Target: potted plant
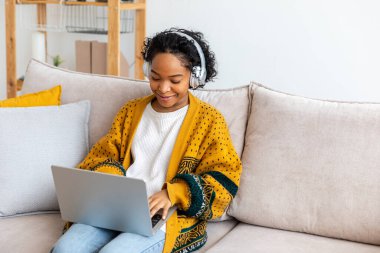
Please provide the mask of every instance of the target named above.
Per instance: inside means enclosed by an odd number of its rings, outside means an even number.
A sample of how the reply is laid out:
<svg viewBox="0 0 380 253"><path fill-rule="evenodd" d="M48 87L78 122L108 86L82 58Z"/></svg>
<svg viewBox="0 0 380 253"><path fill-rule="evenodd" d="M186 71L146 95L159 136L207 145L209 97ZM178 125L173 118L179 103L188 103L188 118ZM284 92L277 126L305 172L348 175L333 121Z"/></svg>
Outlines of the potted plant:
<svg viewBox="0 0 380 253"><path fill-rule="evenodd" d="M53 56L51 57L53 61L53 65L57 67L59 67L59 65L60 65L64 62L62 58L61 58L59 54L55 56Z"/></svg>

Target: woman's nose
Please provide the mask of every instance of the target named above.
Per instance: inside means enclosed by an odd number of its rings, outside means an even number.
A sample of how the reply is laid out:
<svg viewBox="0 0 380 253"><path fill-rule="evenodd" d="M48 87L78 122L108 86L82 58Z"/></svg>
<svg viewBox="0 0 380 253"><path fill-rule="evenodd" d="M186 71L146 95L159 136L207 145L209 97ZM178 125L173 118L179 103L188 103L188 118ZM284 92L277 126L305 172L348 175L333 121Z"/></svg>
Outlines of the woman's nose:
<svg viewBox="0 0 380 253"><path fill-rule="evenodd" d="M171 87L169 82L168 81L164 81L160 83L158 88L161 93L165 93L169 91L170 91Z"/></svg>

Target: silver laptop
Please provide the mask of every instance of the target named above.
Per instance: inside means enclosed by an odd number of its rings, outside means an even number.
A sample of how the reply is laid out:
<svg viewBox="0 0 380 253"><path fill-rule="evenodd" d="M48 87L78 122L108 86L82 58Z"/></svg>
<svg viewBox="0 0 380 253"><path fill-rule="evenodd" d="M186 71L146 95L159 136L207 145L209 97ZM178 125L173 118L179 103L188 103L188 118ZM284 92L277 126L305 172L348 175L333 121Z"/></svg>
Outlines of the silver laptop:
<svg viewBox="0 0 380 253"><path fill-rule="evenodd" d="M164 221L159 213L151 218L149 208L145 182L143 180L108 174L73 168L69 168L53 165L52 170L56 193L61 213L62 219L68 221L85 224L108 229L139 234L146 236L152 236L166 221L174 211L175 207L170 208L169 213Z"/></svg>

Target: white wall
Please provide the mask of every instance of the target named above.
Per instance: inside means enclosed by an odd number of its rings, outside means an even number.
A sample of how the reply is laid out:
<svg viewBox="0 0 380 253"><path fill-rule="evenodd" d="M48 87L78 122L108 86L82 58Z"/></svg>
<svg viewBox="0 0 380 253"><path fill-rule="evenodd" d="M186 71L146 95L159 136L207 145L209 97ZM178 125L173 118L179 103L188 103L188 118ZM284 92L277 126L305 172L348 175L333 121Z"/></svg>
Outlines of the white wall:
<svg viewBox="0 0 380 253"><path fill-rule="evenodd" d="M380 0L323 0L317 1L287 0L147 0L147 34L151 35L164 29L174 26L195 29L203 32L217 56L219 73L216 83L209 83L208 88L223 88L243 85L252 80L280 90L310 97L345 100L375 101L380 102L380 17ZM65 61L65 67L73 69L75 60L74 55L74 39L95 38L64 33L49 36L49 54L61 53ZM17 44L18 74L22 75L30 56L28 32L19 28L17 32ZM0 0L0 90L0 98L5 96L5 77L4 8L4 0ZM123 43L123 51L127 53L130 63L133 58L133 38ZM103 38L98 36L98 41Z"/></svg>
<svg viewBox="0 0 380 253"><path fill-rule="evenodd" d="M147 30L148 36L172 26L183 27L203 31L216 55L219 65L219 79L208 87L229 87L243 85L253 80L276 89L311 97L348 100L361 100L380 101L380 0L325 0L315 1L293 0L239 0L235 1L225 0L148 0Z"/></svg>

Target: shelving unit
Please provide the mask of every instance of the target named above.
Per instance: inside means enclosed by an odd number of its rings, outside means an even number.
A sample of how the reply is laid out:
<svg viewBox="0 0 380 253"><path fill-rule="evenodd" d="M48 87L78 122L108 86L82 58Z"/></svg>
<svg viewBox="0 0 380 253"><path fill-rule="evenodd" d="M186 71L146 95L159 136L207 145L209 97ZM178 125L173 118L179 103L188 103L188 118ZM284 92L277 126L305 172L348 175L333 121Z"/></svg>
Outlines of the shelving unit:
<svg viewBox="0 0 380 253"><path fill-rule="evenodd" d="M128 2L124 3L119 0L108 0L108 2L90 2L68 1L62 3L66 5L75 5L108 6L108 37L107 60L107 74L119 76L120 72L120 11L125 10L136 10L135 21L135 79L143 79L143 71L142 73L143 60L140 54L140 51L143 45L145 34L146 4L146 0L136 0L132 3ZM56 0L5 0L6 32L6 53L7 75L7 98L16 97L17 93L16 52L16 4L37 4L37 10L39 19L38 24L46 24L46 4L61 4L61 2Z"/></svg>

